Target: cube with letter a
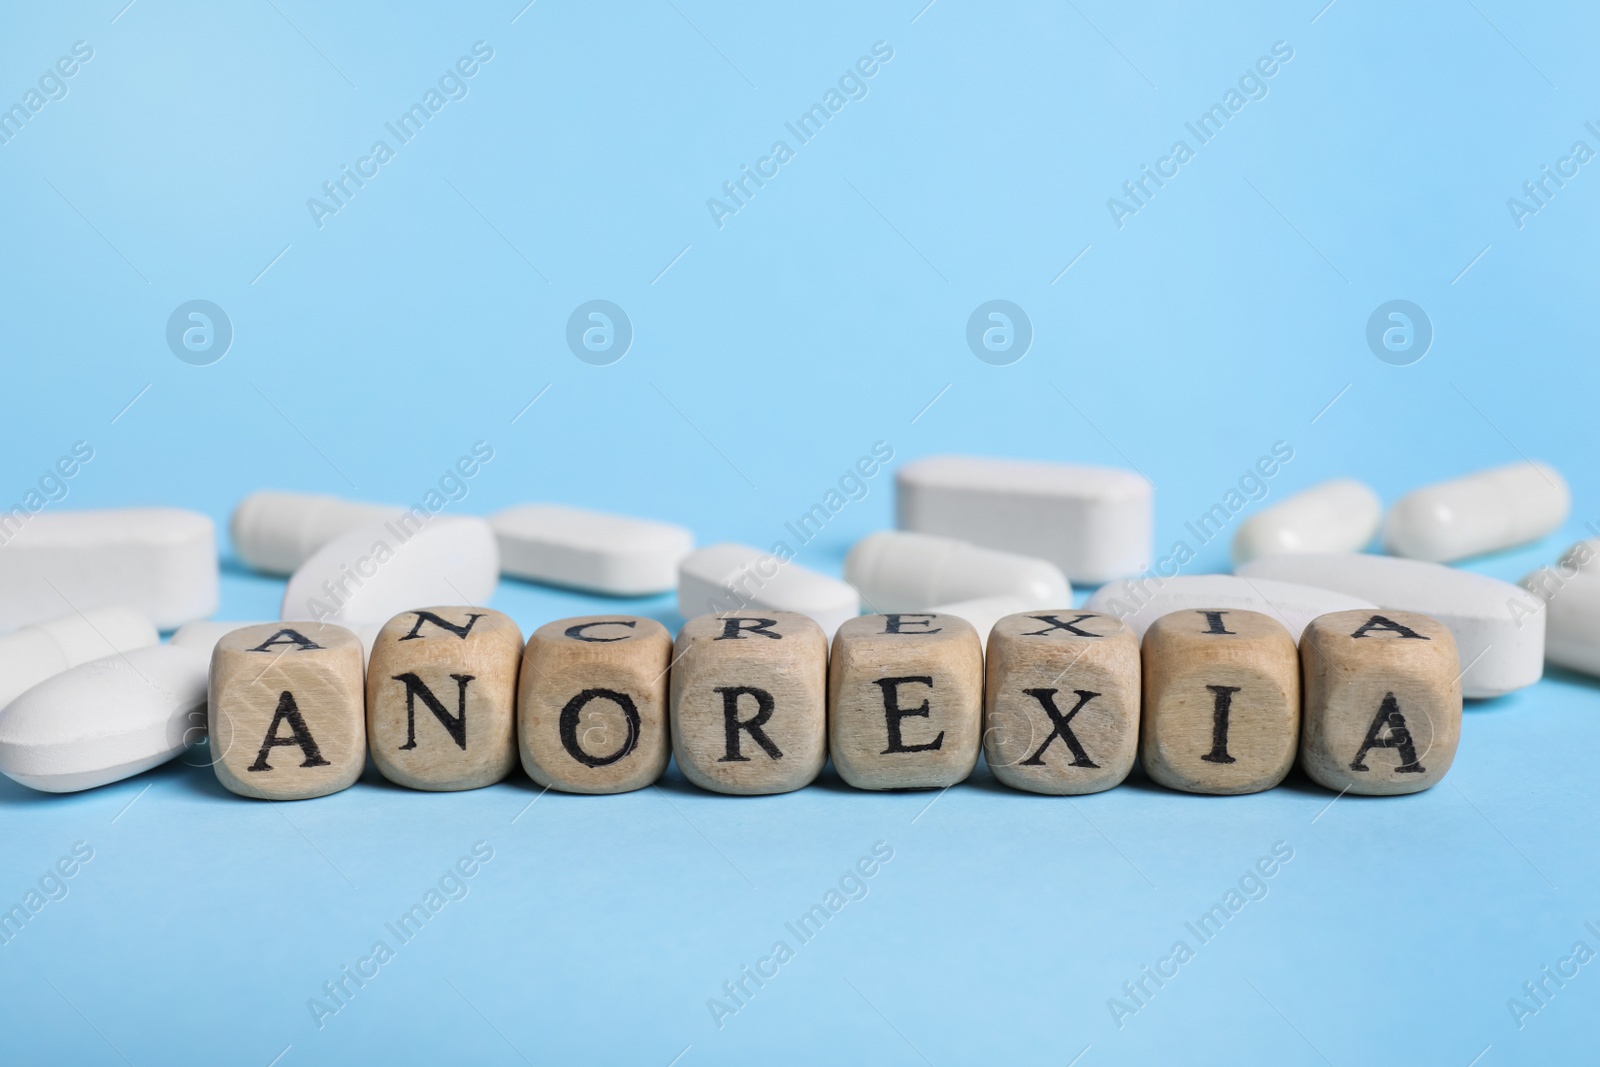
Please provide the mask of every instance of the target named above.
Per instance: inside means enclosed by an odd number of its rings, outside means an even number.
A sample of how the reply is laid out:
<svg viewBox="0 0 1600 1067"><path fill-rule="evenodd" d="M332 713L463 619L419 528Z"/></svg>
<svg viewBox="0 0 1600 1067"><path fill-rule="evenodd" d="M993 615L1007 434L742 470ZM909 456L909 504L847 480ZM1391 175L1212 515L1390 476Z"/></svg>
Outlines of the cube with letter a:
<svg viewBox="0 0 1600 1067"><path fill-rule="evenodd" d="M700 615L685 622L676 639L669 698L673 753L681 770L695 785L717 792L736 794L771 794L799 789L817 778L826 760L827 641L819 624L799 613L758 610L744 613Z"/></svg>
<svg viewBox="0 0 1600 1067"><path fill-rule="evenodd" d="M895 613L857 617L844 623L835 634L829 678L829 740L834 765L846 782L860 789L941 788L965 780L975 766L980 746L984 666L982 645L972 624L954 615L930 613Z"/></svg>
<svg viewBox="0 0 1600 1067"><path fill-rule="evenodd" d="M208 686L208 730L213 768L222 786L242 796L278 800L306 799L344 790L359 778L366 760L366 737L363 694L363 646L354 633L338 625L287 621L242 627L220 638L213 651Z"/></svg>
<svg viewBox="0 0 1600 1067"><path fill-rule="evenodd" d="M1443 624L1428 616L1407 612L1360 609L1322 615L1312 621L1300 639L1306 711L1300 749L1301 766L1311 778L1328 788L1366 795L1391 795L1422 791L1439 781L1450 770L1459 740L1462 717L1461 665L1453 636Z"/></svg>

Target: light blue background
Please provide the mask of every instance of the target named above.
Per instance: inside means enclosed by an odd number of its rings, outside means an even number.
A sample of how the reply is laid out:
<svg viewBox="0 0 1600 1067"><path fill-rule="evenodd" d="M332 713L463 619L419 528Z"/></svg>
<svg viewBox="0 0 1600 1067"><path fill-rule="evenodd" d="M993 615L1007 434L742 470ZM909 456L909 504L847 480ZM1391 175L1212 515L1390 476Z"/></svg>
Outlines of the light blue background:
<svg viewBox="0 0 1600 1067"><path fill-rule="evenodd" d="M1201 5L937 3L718 5L702 0L453 4L449 13L275 0L223 5L113 0L0 14L0 103L10 105L80 39L95 56L1 151L0 349L5 361L0 496L9 504L78 439L96 450L57 508L176 504L225 518L246 491L270 486L412 502L478 439L496 449L456 514L545 499L674 520L713 540L769 544L880 439L902 460L942 450L1138 467L1155 484L1162 551L1280 439L1295 449L1268 500L1338 474L1364 478L1388 501L1415 485L1526 456L1554 461L1572 482L1575 511L1559 535L1472 567L1511 580L1552 558L1600 515L1594 444L1597 163L1585 167L1519 230L1505 202L1600 120L1593 10L1492 0ZM1519 1030L1505 1002L1600 923L1595 682L1559 672L1526 692L1468 706L1459 759L1445 784L1416 798L1338 801L1298 776L1266 795L1200 799L1144 781L1077 801L1010 793L984 771L943 795L855 793L832 776L792 796L745 800L698 793L673 770L660 788L606 799L538 793L524 777L458 796L407 792L374 776L327 800L276 806L233 799L204 768L181 765L64 798L0 785L0 901L9 905L80 839L95 857L0 954L6 1062L138 1063L1018 1063L1547 1063L1591 1057L1600 965L1590 964ZM319 230L305 204L480 39L495 53L454 101ZM495 858L320 1031L306 1004L479 840ZM1121 230L1105 205L1280 40L1294 59ZM1277 841L1295 850L1269 887L1119 1030L1106 1001L1153 963ZM706 205L879 40L894 59L735 216L716 227ZM758 958L878 840L895 858L721 1030L705 1003ZM1367 315L1396 297L1425 307L1437 336L1421 363L1390 367L1365 346ZM596 297L626 308L636 339L621 363L591 367L565 347L567 315ZM493 601L527 629L560 616L626 607L676 623L671 597L619 604L506 581ZM996 297L1025 307L1037 335L1013 366L980 363L963 341L971 309ZM236 337L220 363L191 367L165 347L168 314L196 297L225 307ZM836 574L852 541L893 521L889 472L799 554L801 564ZM225 562L222 618L270 616L282 586ZM1205 547L1188 573L1225 569L1226 536Z"/></svg>

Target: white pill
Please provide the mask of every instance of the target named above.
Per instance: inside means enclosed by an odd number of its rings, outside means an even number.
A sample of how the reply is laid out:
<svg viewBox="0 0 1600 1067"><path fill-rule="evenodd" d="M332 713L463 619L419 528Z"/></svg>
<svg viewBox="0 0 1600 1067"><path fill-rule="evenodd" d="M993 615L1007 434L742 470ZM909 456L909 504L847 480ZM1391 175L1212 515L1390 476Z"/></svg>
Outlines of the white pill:
<svg viewBox="0 0 1600 1067"><path fill-rule="evenodd" d="M586 591L623 596L649 595L671 590L676 587L678 563L693 549L694 537L691 530L673 524L553 504L528 504L503 510L490 517L500 548L502 574Z"/></svg>
<svg viewBox="0 0 1600 1067"><path fill-rule="evenodd" d="M234 630L277 620L249 621L219 620L198 620L181 626L167 641L171 646L185 648L200 652L209 658L217 641Z"/></svg>
<svg viewBox="0 0 1600 1067"><path fill-rule="evenodd" d="M686 619L707 613L728 614L755 610L790 611L805 614L818 623L830 639L842 622L859 615L859 596L852 586L749 546L733 543L720 543L693 551L680 562L677 597L679 613Z"/></svg>
<svg viewBox="0 0 1600 1067"><path fill-rule="evenodd" d="M1545 646L1545 661L1570 669L1600 676L1600 575L1593 571L1575 571L1566 567L1558 566L1539 569L1524 577L1520 584L1545 602L1547 616Z"/></svg>
<svg viewBox="0 0 1600 1067"><path fill-rule="evenodd" d="M1600 538L1589 538L1575 543L1561 555L1559 565L1571 569L1587 571L1600 571ZM1586 524L1592 529L1592 524Z"/></svg>
<svg viewBox="0 0 1600 1067"><path fill-rule="evenodd" d="M105 656L159 644L159 634L149 620L138 612L125 607L114 606L92 609L24 627L0 638L0 708L31 687L70 668Z"/></svg>
<svg viewBox="0 0 1600 1067"><path fill-rule="evenodd" d="M264 625L277 620L250 621L233 621L201 620L189 623L177 630L168 641L169 645L196 650L209 658L219 640L234 630L256 625ZM382 623L341 624L356 634L362 642L365 654L370 656L371 649Z"/></svg>
<svg viewBox="0 0 1600 1067"><path fill-rule="evenodd" d="M282 619L304 619L341 624L382 623L401 612L421 606L443 604L477 605L486 603L495 591L499 572L498 550L492 528L482 518L432 516L421 522L408 518L371 522L345 534L321 548L295 572L288 582L281 608Z"/></svg>
<svg viewBox="0 0 1600 1067"><path fill-rule="evenodd" d="M1570 493L1562 475L1546 464L1526 461L1478 472L1461 478L1418 489L1402 497L1391 508L1384 522L1383 543L1387 552L1413 559L1447 562L1515 546L1545 536L1560 527L1570 511Z"/></svg>
<svg viewBox="0 0 1600 1067"><path fill-rule="evenodd" d="M1378 530L1382 516L1381 502L1375 492L1361 482L1346 478L1338 478L1313 486L1255 514L1241 524L1232 542L1232 558L1235 566L1264 555L1291 553L1354 552L1365 548Z"/></svg>
<svg viewBox="0 0 1600 1067"><path fill-rule="evenodd" d="M1102 586L1087 601L1083 609L1111 615L1126 623L1142 639L1149 626L1162 616L1176 612L1212 609L1254 611L1277 619L1297 642L1306 626L1318 616L1336 611L1377 608L1372 601L1323 588L1268 579L1221 575L1195 575L1162 579L1151 577Z"/></svg>
<svg viewBox="0 0 1600 1067"><path fill-rule="evenodd" d="M1240 575L1318 586L1372 601L1382 608L1417 612L1433 617L1450 629L1455 639L1463 670L1461 681L1464 697L1495 697L1532 684L1542 676L1547 615L1543 603L1520 587L1489 577L1432 563L1366 554L1308 554L1263 557L1237 568Z"/></svg>
<svg viewBox="0 0 1600 1067"><path fill-rule="evenodd" d="M350 501L327 495L262 490L252 493L237 505L231 517L230 534L235 552L243 563L263 573L289 575L329 541L374 520L395 518L406 510L397 506Z"/></svg>
<svg viewBox="0 0 1600 1067"><path fill-rule="evenodd" d="M1032 606L1071 603L1071 588L1060 568L1046 560L980 547L958 539L903 531L877 531L858 542L845 559L845 579L859 591L864 602L877 613L925 611L936 604L999 596L1013 596L1029 601Z"/></svg>
<svg viewBox="0 0 1600 1067"><path fill-rule="evenodd" d="M927 609L930 614L949 614L965 619L977 630L981 642L986 650L987 640L995 624L1001 619L1011 615L1030 611L1051 610L1071 610L1061 608L1062 604L1070 603L1070 599L1054 603L1041 603L1033 600L1011 596L1001 596L973 599L935 606Z"/></svg>
<svg viewBox="0 0 1600 1067"><path fill-rule="evenodd" d="M215 531L211 518L197 512L170 508L136 508L38 513L12 532L6 516L0 514L0 631L98 607L121 606L135 610L163 631L212 614L218 605L219 583Z"/></svg>
<svg viewBox="0 0 1600 1067"><path fill-rule="evenodd" d="M23 785L47 792L71 792L118 781L170 760L192 742L204 737L209 658L193 650L160 645L113 655L75 666L34 686L0 710L0 771Z"/></svg>
<svg viewBox="0 0 1600 1067"><path fill-rule="evenodd" d="M1150 484L1136 473L1112 468L939 455L908 463L896 473L897 523L900 529L964 539L981 546L1050 560L1075 581L1093 584L1140 572L1150 563L1153 531L1153 494Z"/></svg>

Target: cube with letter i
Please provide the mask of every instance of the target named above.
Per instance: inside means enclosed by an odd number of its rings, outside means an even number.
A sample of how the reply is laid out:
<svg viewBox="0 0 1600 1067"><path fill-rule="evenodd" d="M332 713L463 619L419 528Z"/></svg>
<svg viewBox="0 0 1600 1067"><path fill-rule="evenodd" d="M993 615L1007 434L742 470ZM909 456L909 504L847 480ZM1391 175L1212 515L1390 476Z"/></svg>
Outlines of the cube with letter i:
<svg viewBox="0 0 1600 1067"><path fill-rule="evenodd" d="M1293 765L1299 736L1301 707L1299 658L1294 640L1280 623L1266 615L1246 610L1182 610L1157 618L1143 638L1143 705L1140 752L1145 771L1158 783L1175 789L1204 794L1243 794L1269 789L1280 783Z"/></svg>

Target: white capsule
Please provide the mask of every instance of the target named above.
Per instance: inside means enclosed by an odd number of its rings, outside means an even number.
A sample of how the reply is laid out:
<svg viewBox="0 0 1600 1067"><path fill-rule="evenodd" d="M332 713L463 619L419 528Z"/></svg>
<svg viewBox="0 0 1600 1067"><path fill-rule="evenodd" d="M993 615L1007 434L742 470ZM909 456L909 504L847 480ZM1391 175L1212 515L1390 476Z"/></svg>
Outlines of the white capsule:
<svg viewBox="0 0 1600 1067"><path fill-rule="evenodd" d="M280 617L341 624L384 623L400 612L431 604L485 604L494 593L499 573L498 549L491 526L480 518L433 515L420 522L406 519L375 521L349 532L320 548L288 581Z"/></svg>
<svg viewBox="0 0 1600 1067"><path fill-rule="evenodd" d="M1225 575L1194 575L1160 579L1152 577L1107 584L1092 594L1083 609L1110 615L1127 624L1142 641L1145 632L1159 617L1179 611L1212 610L1251 611L1267 615L1281 623L1297 643L1306 626L1316 617L1338 611L1377 608L1372 601L1327 589L1258 577L1253 578Z"/></svg>
<svg viewBox="0 0 1600 1067"><path fill-rule="evenodd" d="M1241 523L1232 542L1232 558L1235 565L1266 555L1289 553L1352 552L1365 549L1377 531L1382 517L1381 503L1375 492L1361 482L1340 477L1311 487L1257 513Z"/></svg>
<svg viewBox="0 0 1600 1067"><path fill-rule="evenodd" d="M407 510L397 506L350 501L327 495L262 490L250 494L235 507L229 527L234 550L243 563L263 573L289 575L329 541L374 520L395 518Z"/></svg>
<svg viewBox="0 0 1600 1067"><path fill-rule="evenodd" d="M160 645L117 654L75 666L32 687L0 711L0 771L25 786L48 792L72 792L121 780L170 760L204 735L209 659L195 650Z"/></svg>
<svg viewBox="0 0 1600 1067"><path fill-rule="evenodd" d="M1545 603L1547 616L1545 650L1545 661L1570 669L1600 677L1600 573L1574 570L1562 565L1537 569L1523 578L1519 583Z"/></svg>
<svg viewBox="0 0 1600 1067"><path fill-rule="evenodd" d="M1429 615L1448 627L1455 639L1463 671L1461 678L1463 696L1478 698L1498 696L1532 684L1542 676L1545 647L1546 615L1545 604L1520 587L1485 576L1424 561L1355 553L1264 556L1240 567L1237 574L1323 587L1371 601L1380 607Z"/></svg>
<svg viewBox="0 0 1600 1067"><path fill-rule="evenodd" d="M857 542L845 560L845 579L859 591L864 601L878 612L918 612L940 603L998 596L1014 596L1030 602L1030 607L1071 602L1071 588L1059 567L1045 560L981 547L954 538L900 531L878 531Z"/></svg>
<svg viewBox="0 0 1600 1067"><path fill-rule="evenodd" d="M1539 462L1518 462L1412 491L1393 504L1384 522L1383 543L1389 553L1413 559L1447 562L1515 546L1545 536L1560 527L1570 511L1570 494L1564 479L1554 468Z"/></svg>
<svg viewBox="0 0 1600 1067"><path fill-rule="evenodd" d="M848 584L778 558L753 547L734 543L719 543L699 549L684 557L679 566L678 611L686 619L707 613L726 614L758 610L791 611L806 615L818 623L829 638L844 621L859 615L860 603L857 591Z"/></svg>
<svg viewBox="0 0 1600 1067"><path fill-rule="evenodd" d="M92 609L24 627L0 638L0 708L31 687L70 668L105 656L159 644L159 634L149 620L138 612L125 607L114 606Z"/></svg>
<svg viewBox="0 0 1600 1067"><path fill-rule="evenodd" d="M986 649L988 638L996 623L1007 616L1033 611L1071 611L1056 604L1035 602L1029 599L1011 596L999 596L973 599L935 606L928 609L928 613L954 615L967 621L977 630L981 642Z"/></svg>
<svg viewBox="0 0 1600 1067"><path fill-rule="evenodd" d="M135 508L38 513L17 524L12 516L0 514L0 632L96 607L123 606L139 612L159 629L171 629L193 619L210 616L218 607L219 583L215 531L211 518L197 512L171 508Z"/></svg>
<svg viewBox="0 0 1600 1067"><path fill-rule="evenodd" d="M938 455L908 463L896 473L897 525L900 529L957 538L982 546L1048 560L1076 581L1095 584L1142 571L1150 562L1153 531L1153 493L1149 482L1134 472L1102 467Z"/></svg>
<svg viewBox="0 0 1600 1067"><path fill-rule="evenodd" d="M489 518L499 543L502 574L592 592L622 596L650 595L671 590L676 587L678 563L693 549L694 537L691 530L672 524L553 504L528 504L502 510Z"/></svg>
<svg viewBox="0 0 1600 1067"><path fill-rule="evenodd" d="M201 620L189 623L177 630L169 639L169 645L198 651L209 659L218 640L235 630L257 625L268 625L276 620L254 621L233 621ZM370 656L371 648L382 625L378 623L342 623L362 641L365 655Z"/></svg>

